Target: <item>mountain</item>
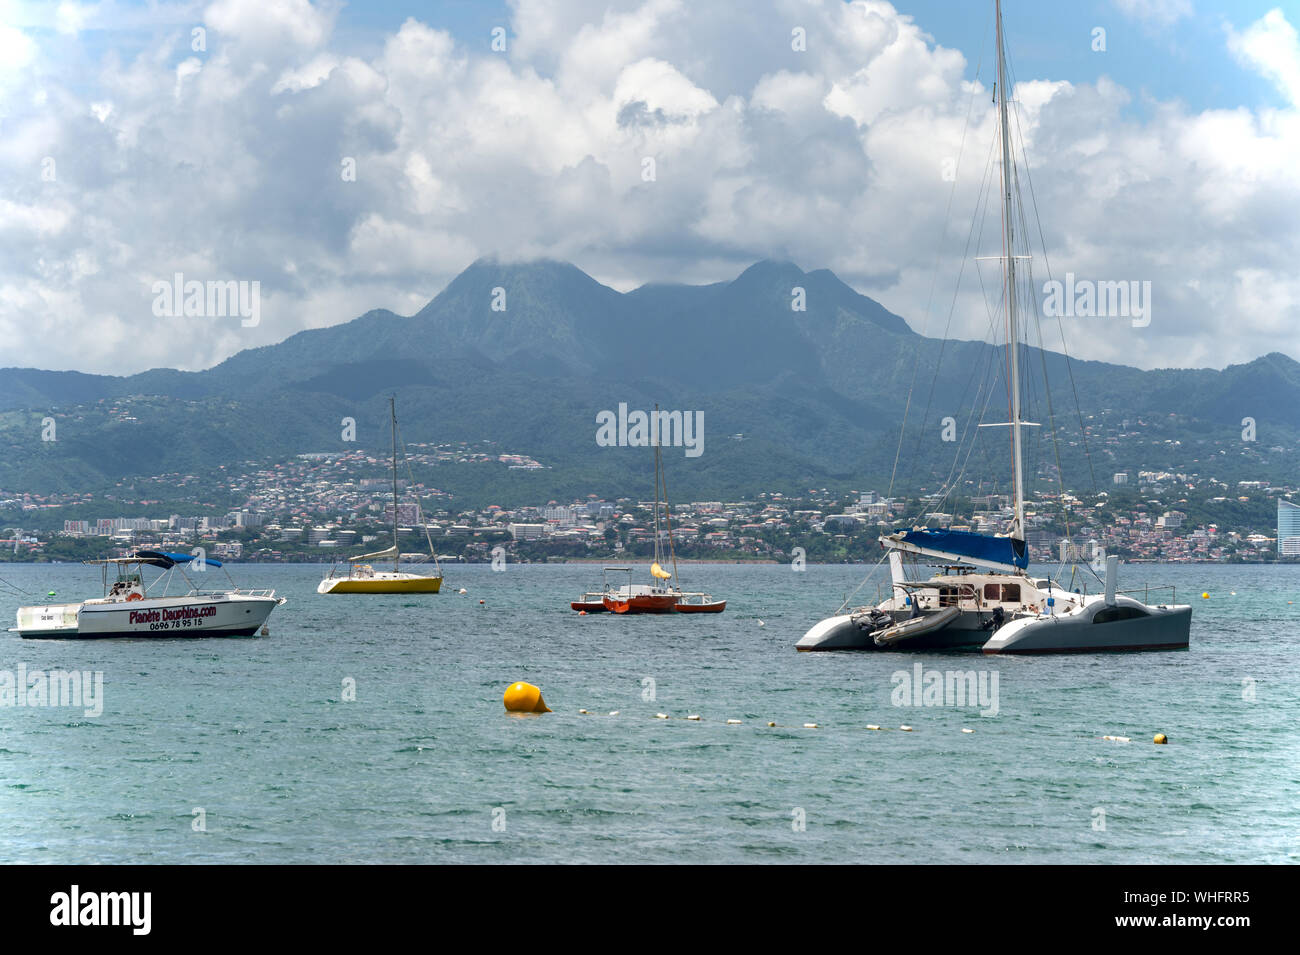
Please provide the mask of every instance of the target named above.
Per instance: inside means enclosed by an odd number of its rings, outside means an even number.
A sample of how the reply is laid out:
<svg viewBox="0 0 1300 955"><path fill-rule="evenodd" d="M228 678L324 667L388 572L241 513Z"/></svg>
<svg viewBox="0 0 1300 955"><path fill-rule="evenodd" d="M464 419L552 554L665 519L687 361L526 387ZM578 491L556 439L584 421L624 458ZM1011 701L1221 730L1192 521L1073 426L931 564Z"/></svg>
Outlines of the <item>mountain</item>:
<svg viewBox="0 0 1300 955"><path fill-rule="evenodd" d="M928 339L826 270L805 272L790 262L759 261L731 281L702 286L655 284L619 294L568 263L477 261L412 317L376 309L342 325L297 333L279 344L245 351L204 372L157 369L125 378L23 369L0 369L0 486L7 491L97 489L127 478L167 473L204 474L242 461L283 459L307 451L387 448L387 395L396 392L404 439L410 442L492 441L497 451L530 454L552 470L469 475L453 468L428 478L469 503L537 501L585 493L649 495L651 463L646 449L599 447L595 419L601 410L662 408L704 412L706 450L698 458L667 456L674 497L723 497L834 486L882 489L895 474L907 488L933 487L953 470L955 444L940 440L945 416L973 434L972 408L989 407L983 420L1001 420L1003 350L986 343ZM1059 447L1039 428L1028 450L1030 473L1050 482L1058 455L1070 488L1102 487L1117 470L1174 469L1227 479L1236 475L1280 479L1300 465L1290 449L1300 433L1300 364L1278 353L1222 370L1142 370L1028 349L1026 398L1037 421L1055 420ZM1004 444L986 439L964 462L963 481L985 489L1006 476ZM1260 441L1242 442L1242 418L1257 419ZM340 440L345 416L358 421L356 446ZM59 440L42 443L40 421L54 416ZM898 440L906 408L909 434Z"/></svg>

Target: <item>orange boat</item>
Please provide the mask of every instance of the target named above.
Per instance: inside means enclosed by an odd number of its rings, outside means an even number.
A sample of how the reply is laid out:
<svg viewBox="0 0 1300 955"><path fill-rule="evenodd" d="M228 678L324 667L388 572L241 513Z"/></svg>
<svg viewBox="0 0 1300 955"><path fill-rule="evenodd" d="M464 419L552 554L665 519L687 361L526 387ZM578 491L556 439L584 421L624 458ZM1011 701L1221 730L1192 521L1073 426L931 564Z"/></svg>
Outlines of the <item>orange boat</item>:
<svg viewBox="0 0 1300 955"><path fill-rule="evenodd" d="M604 597L603 603L606 609L617 614L661 613L671 613L676 610L680 595L673 591L656 591L646 587L643 592L608 594Z"/></svg>
<svg viewBox="0 0 1300 955"><path fill-rule="evenodd" d="M573 610L587 613L605 611L617 614L720 613L725 610L726 600L716 600L709 594L697 592L684 592L678 587L671 587L667 582L677 577L666 483L663 473L660 445L655 443L655 463L654 560L650 568L651 584L635 585L631 583L632 567L607 567L603 569L604 590L599 593L589 592L570 604ZM610 571L628 574L627 583L617 588L611 587L606 576ZM663 539L668 541L669 557L673 570L672 574L661 567ZM661 499L666 533L660 531L660 513ZM657 421L658 408L656 404L655 413Z"/></svg>
<svg viewBox="0 0 1300 955"><path fill-rule="evenodd" d="M714 600L710 594L680 594L680 598L674 607L675 612L684 613L722 613L726 607L726 600Z"/></svg>
<svg viewBox="0 0 1300 955"><path fill-rule="evenodd" d="M584 611L588 613L603 612L607 612L603 599L606 594L602 593L589 592L581 596L580 600L572 601L570 605L574 611Z"/></svg>

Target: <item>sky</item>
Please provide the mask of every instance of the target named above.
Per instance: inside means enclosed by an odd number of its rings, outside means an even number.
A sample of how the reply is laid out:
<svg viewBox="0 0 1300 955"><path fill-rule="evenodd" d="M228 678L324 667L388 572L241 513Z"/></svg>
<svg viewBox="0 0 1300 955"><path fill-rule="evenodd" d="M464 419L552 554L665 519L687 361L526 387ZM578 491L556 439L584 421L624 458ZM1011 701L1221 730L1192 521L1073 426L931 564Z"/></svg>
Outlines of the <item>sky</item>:
<svg viewBox="0 0 1300 955"><path fill-rule="evenodd" d="M413 314L476 258L566 260L620 290L651 282L725 281L764 257L830 270L928 334L985 338L988 304L977 280L998 243L974 216L997 127L992 98L992 4L971 0L723 0L543 0L351 3L268 0L0 3L0 365L128 374L154 367L206 368L239 351L354 318L375 307ZM1034 277L1150 283L1150 321L1074 316L1060 320L1072 355L1146 367L1223 367L1278 350L1300 359L1300 2L1165 0L1005 1L1015 120L1034 186ZM257 317L166 315L178 274L182 282L256 284Z"/></svg>

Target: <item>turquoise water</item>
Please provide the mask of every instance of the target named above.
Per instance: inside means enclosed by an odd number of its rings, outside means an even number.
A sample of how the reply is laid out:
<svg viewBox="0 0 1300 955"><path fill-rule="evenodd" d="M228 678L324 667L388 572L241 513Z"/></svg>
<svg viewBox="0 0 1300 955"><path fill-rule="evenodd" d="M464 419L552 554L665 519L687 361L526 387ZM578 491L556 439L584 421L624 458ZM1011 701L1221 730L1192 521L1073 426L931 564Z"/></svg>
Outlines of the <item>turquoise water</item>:
<svg viewBox="0 0 1300 955"><path fill-rule="evenodd" d="M0 708L0 862L360 862L995 862L1096 863L1294 862L1300 853L1300 661L1300 567L1124 567L1122 583L1171 582L1195 604L1190 651L995 659L976 654L797 654L793 642L860 581L866 567L684 566L685 583L730 599L723 616L621 618L573 615L567 602L599 582L598 566L451 565L441 595L420 597L318 597L319 567L246 565L232 568L244 587L274 587L290 601L272 614L268 638L214 640L27 641L0 632L0 668L102 670L105 710L96 718L71 708ZM895 707L893 674L915 665L998 676L998 715L967 706ZM98 594L98 573L80 566L3 565L0 576L29 591L71 600ZM500 702L506 686L518 679L537 683L555 712L538 717L508 716ZM0 612L11 623L19 598L5 595ZM355 680L356 701L342 702L344 680ZM207 831L193 830L201 808Z"/></svg>

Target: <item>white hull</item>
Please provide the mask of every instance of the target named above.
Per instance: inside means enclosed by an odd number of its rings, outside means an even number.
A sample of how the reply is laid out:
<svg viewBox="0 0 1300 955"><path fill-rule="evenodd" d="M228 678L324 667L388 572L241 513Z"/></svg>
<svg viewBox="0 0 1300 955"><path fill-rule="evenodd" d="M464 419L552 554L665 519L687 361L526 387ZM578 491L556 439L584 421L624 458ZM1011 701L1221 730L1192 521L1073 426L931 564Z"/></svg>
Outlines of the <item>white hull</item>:
<svg viewBox="0 0 1300 955"><path fill-rule="evenodd" d="M269 592L262 594L227 592L127 600L119 599L97 599L79 603L18 608L16 630L23 638L161 637L252 636L263 626L273 609L285 601Z"/></svg>

